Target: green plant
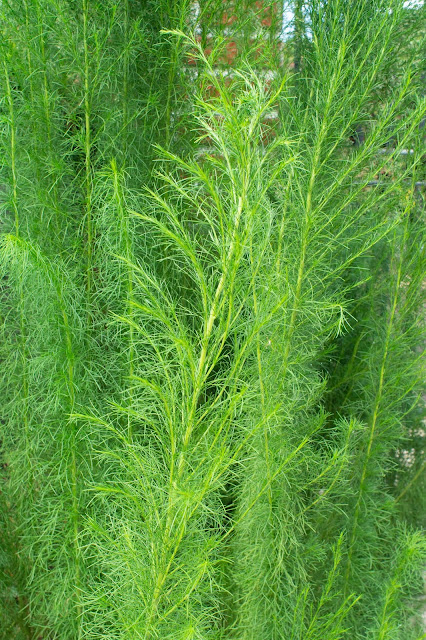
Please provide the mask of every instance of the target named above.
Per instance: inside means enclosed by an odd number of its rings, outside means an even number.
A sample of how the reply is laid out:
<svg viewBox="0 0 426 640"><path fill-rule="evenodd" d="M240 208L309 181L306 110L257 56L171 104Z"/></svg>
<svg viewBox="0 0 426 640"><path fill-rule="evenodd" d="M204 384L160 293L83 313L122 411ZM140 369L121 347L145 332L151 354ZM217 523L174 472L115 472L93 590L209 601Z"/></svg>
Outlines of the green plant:
<svg viewBox="0 0 426 640"><path fill-rule="evenodd" d="M390 58L406 16L402 1L297 3L295 39L282 54L297 57L296 72L276 64L269 87L262 67L268 54L250 43L250 23L264 9L241 4L245 34L232 70L225 67L226 33L220 38L221 2L201 8L201 36L187 35L192 3L69 2L65 0L21 0L2 4L1 182L4 186L2 233L0 243L2 331L1 500L1 638L88 638L312 640L419 638L420 631L409 618L409 599L417 594L424 546L408 504L420 477L421 459L413 470L404 468L403 454L418 428L421 401L424 244L420 195L415 185L422 181L421 122L425 115L417 50L407 52L401 72ZM350 137L361 123L366 137L363 145L351 145ZM211 28L218 38L210 55L205 52ZM268 47L279 49L272 35Z"/></svg>

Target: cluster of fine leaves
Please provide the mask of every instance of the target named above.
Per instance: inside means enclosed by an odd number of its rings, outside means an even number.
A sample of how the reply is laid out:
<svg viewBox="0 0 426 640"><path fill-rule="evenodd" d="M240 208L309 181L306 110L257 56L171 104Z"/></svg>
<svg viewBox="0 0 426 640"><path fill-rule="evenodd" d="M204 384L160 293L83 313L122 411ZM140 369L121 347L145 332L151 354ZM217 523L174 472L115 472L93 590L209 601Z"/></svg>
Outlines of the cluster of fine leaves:
<svg viewBox="0 0 426 640"><path fill-rule="evenodd" d="M3 0L0 6L0 279L0 374L2 397L0 422L0 639L126 640L418 640L422 633L415 605L426 548L421 534L423 326L425 257L423 128L426 109L421 87L421 9L406 9L402 0L312 0L294 3L293 36L283 44L277 37L277 3L238 2L224 15L222 2L131 0ZM404 48L400 38L415 31L416 37Z"/></svg>

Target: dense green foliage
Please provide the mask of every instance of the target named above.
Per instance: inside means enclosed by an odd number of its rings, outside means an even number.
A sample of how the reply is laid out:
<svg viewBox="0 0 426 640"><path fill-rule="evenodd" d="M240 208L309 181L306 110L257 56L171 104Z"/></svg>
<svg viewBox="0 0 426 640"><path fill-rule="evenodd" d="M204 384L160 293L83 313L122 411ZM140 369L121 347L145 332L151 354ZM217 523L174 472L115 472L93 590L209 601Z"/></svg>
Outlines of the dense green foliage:
<svg viewBox="0 0 426 640"><path fill-rule="evenodd" d="M284 44L277 39L274 3L236 2L231 18L223 19L223 3L156 0L1 0L0 87L0 314L1 411L0 416L0 638L22 640L136 639L153 640L417 640L423 636L415 605L426 548L422 534L422 410L424 275L425 269L423 128L426 109L422 93L421 56L424 9L405 9L401 0L339 0L296 2L293 36ZM404 33L418 34L404 47Z"/></svg>

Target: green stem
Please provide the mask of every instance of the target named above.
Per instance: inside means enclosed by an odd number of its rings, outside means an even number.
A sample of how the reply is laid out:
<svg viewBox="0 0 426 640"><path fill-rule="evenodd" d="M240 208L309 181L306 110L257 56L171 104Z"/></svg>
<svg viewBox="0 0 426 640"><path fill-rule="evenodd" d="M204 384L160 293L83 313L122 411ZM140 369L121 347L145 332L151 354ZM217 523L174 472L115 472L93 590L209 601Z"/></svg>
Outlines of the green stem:
<svg viewBox="0 0 426 640"><path fill-rule="evenodd" d="M179 59L179 52L181 37L179 36L174 43L172 52L170 58L167 86L165 118L165 148L168 149L170 145L171 137L171 121L173 110L173 99L174 85ZM176 4L180 13L179 19L175 19L174 7L169 4L168 17L172 19L172 22L177 23L179 30L183 28L186 15L187 0L184 0Z"/></svg>
<svg viewBox="0 0 426 640"><path fill-rule="evenodd" d="M399 495L396 497L395 502L397 502L402 498L418 479L422 474L426 466L426 461L424 461L415 474L411 479L406 485Z"/></svg>
<svg viewBox="0 0 426 640"><path fill-rule="evenodd" d="M52 190L54 217L54 228L56 236L58 238L60 228L59 219L59 201L58 188L56 178L53 172L54 167L53 156L52 133L52 115L49 100L49 89L48 82L47 63L45 47L45 39L40 4L37 0L36 6L37 8L37 18L39 33L40 49L43 77L43 86L42 93L45 122L45 127L47 142L47 157L50 168L51 166L53 178Z"/></svg>
<svg viewBox="0 0 426 640"><path fill-rule="evenodd" d="M135 352L134 343L134 307L132 304L133 292L134 272L132 267L133 257L133 251L129 225L129 219L126 210L122 187L119 174L115 160L112 160L111 165L113 177L114 196L120 220L120 226L124 241L127 275L126 285L127 301L127 310L126 315L129 320L128 355L128 374L130 379L134 373L134 356ZM128 413L128 438L131 443L133 437L132 428L132 418ZM130 391L129 402L130 407L132 403L132 391Z"/></svg>
<svg viewBox="0 0 426 640"><path fill-rule="evenodd" d="M296 321L301 302L301 296L303 283L305 275L305 268L309 236L315 214L313 203L313 195L316 182L321 166L321 154L324 142L330 125L329 120L330 111L339 83L345 59L345 49L343 40L338 51L337 65L330 79L327 98L322 115L322 123L315 142L312 164L306 197L305 206L305 213L303 223L303 228L298 271L294 299L292 303L293 308L289 323L289 327L285 337L286 343L283 360L283 371L282 375L283 379L287 376L288 368L288 362L293 335L296 327ZM306 108L305 117L308 112L308 108ZM280 237L283 231L281 227L280 232ZM277 267L281 264L278 262Z"/></svg>
<svg viewBox="0 0 426 640"><path fill-rule="evenodd" d="M32 479L32 464L29 455L30 448L29 443L29 387L27 367L27 357L28 357L26 345L27 340L24 313L24 295L22 274L19 275L19 315L20 337L20 351L22 367L22 385L23 405L22 416L26 446L26 454L28 457L28 463ZM11 88L9 74L5 59L3 63L6 88L6 98L9 111L10 127L10 144L12 187L12 205L14 216L15 235L20 238L20 219L18 205L18 186L16 160L16 126L14 102Z"/></svg>
<svg viewBox="0 0 426 640"><path fill-rule="evenodd" d="M265 421L266 411L266 392L263 377L263 369L261 353L260 336L258 331L256 337L256 354L259 384L260 388L261 404L261 410L262 422L264 422L264 438L265 458L267 471L268 487L268 499L270 510L270 518L272 514L272 491L271 472L269 448L268 427L268 421ZM253 283L252 294L253 299L254 317L257 321L259 315L258 306L258 302L255 283ZM252 271L255 271L253 256L253 245L251 241L250 252L250 256Z"/></svg>
<svg viewBox="0 0 426 640"><path fill-rule="evenodd" d="M123 147L124 166L126 166L129 139L128 130L128 115L129 107L128 103L129 97L129 73L130 53L128 45L129 37L129 23L130 15L129 0L124 0L124 45L125 49L124 56L123 90Z"/></svg>
<svg viewBox="0 0 426 640"><path fill-rule="evenodd" d="M303 52L302 40L304 33L305 24L304 23L303 11L302 8L304 3L303 0L296 0L294 13L295 23L294 40L295 38L294 51L294 69L297 73L301 70L302 50Z"/></svg>
<svg viewBox="0 0 426 640"><path fill-rule="evenodd" d="M227 279L233 265L233 259L245 198L245 194L238 198L237 210L235 217L233 234L227 252L224 269L218 283L204 328L202 345L195 373L194 387L191 405L187 421L187 427L183 436L182 449L179 458L177 473L177 479L181 479L185 469L185 456L194 426L195 413L205 376L206 360L214 323L220 306L220 302ZM165 529L162 539L162 548L152 602L146 625L146 639L150 638L152 634L150 630L161 596L161 591L169 573L173 560L177 553L186 529L187 513L182 514L181 522L174 537L175 543L170 544L170 534L177 515L174 509L171 493L175 485L172 468L170 476L169 496Z"/></svg>
<svg viewBox="0 0 426 640"><path fill-rule="evenodd" d="M388 358L392 337L392 333L397 306L399 299L404 249L402 248L400 254L394 286L394 292L388 319L387 324L379 375L378 386L375 397L368 435L367 450L363 458L363 462L357 500L355 507L348 553L345 575L345 582L344 593L346 597L349 584L349 580L351 572L352 560L361 508L365 491L365 483L370 461L373 444L375 440L377 427L381 406L384 389ZM396 245L396 238L394 238L392 250L392 263L395 257ZM405 226L404 239L403 247L404 246L407 232L407 226Z"/></svg>
<svg viewBox="0 0 426 640"><path fill-rule="evenodd" d="M227 253L224 269L218 283L204 330L202 345L195 374L194 389L191 407L188 418L188 424L183 439L183 450L185 451L189 443L194 425L194 420L197 404L205 377L205 370L206 360L214 323L219 309L219 305L224 287L233 265L233 257L245 198L245 194L239 197L233 233ZM179 462L179 474L183 469L183 454L181 454L181 458Z"/></svg>
<svg viewBox="0 0 426 640"><path fill-rule="evenodd" d="M27 41L26 54L28 69L28 78L30 98L31 107L34 109L36 102L35 103L34 80L34 72L31 51L30 44L33 40L30 30L30 20L27 0L24 1L25 15L26 37ZM36 157L35 166L36 177L39 181L39 164L38 160L39 156L39 148L36 124L36 114L32 114L32 126L34 139L35 155Z"/></svg>
<svg viewBox="0 0 426 640"><path fill-rule="evenodd" d="M92 178L91 153L91 140L90 123L91 117L90 84L90 70L88 38L88 20L89 0L82 0L83 20L84 71L84 132L85 176L85 197L86 219L86 230L87 234L86 243L86 286L88 317L88 324L91 325L92 319L92 311L91 307L92 293L92 264L93 242L92 215L92 193L93 189Z"/></svg>

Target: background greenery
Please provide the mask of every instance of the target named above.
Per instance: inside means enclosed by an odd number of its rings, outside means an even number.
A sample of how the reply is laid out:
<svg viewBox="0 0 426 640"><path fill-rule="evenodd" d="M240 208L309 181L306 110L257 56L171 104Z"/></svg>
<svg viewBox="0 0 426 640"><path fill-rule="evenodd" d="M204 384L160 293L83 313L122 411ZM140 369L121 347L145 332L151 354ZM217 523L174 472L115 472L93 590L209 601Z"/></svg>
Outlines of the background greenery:
<svg viewBox="0 0 426 640"><path fill-rule="evenodd" d="M6 639L58 639L409 640L424 637L416 598L422 590L424 495L423 351L424 271L424 7L407 8L400 0L297 0L283 38L279 3L166 0L1 0L0 53L1 338L0 637Z"/></svg>

